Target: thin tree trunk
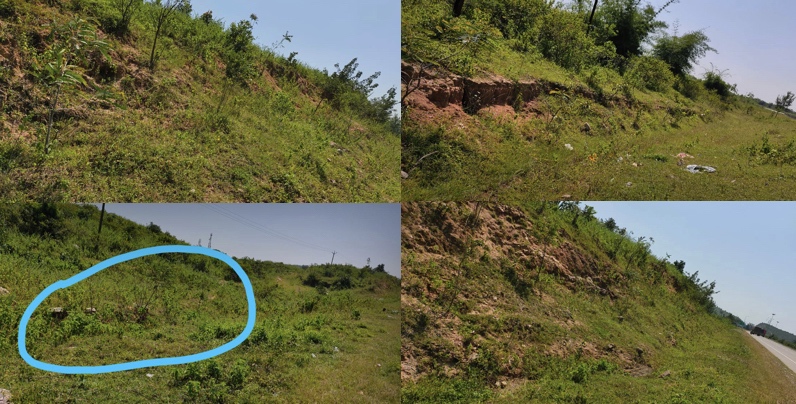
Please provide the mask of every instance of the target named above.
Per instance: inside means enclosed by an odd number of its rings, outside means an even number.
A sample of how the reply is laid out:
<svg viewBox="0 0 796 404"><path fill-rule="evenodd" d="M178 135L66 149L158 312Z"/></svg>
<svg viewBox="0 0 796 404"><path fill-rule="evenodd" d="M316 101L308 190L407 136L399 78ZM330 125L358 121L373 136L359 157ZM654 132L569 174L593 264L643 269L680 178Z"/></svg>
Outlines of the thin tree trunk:
<svg viewBox="0 0 796 404"><path fill-rule="evenodd" d="M151 51L150 62L150 70L154 70L155 64L155 54L157 42L162 25L162 22L158 21L155 37L153 42L153 46Z"/></svg>
<svg viewBox="0 0 796 404"><path fill-rule="evenodd" d="M224 86L222 89L222 96L216 111L216 114L219 114L226 99L228 95L229 87L228 89L229 83L229 79L225 80Z"/></svg>
<svg viewBox="0 0 796 404"><path fill-rule="evenodd" d="M49 154L49 145L51 132L53 121L53 117L54 111L57 106L57 101L59 96L60 90L60 85L58 85L56 89L55 97L54 97L49 113L48 124L45 141L45 154Z"/></svg>
<svg viewBox="0 0 796 404"><path fill-rule="evenodd" d="M593 8L591 12L588 24L587 30L587 34L590 33L592 27L592 23L594 15L595 14L598 3L599 0L595 0L594 3Z"/></svg>
<svg viewBox="0 0 796 404"><path fill-rule="evenodd" d="M455 0L454 2L453 9L453 13L455 17L459 17L462 13L463 7L465 0Z"/></svg>
<svg viewBox="0 0 796 404"><path fill-rule="evenodd" d="M97 238L95 246L95 252L98 252L100 237L101 232L102 228L105 210L105 203L103 203L102 206L101 214L99 222L99 226L98 231Z"/></svg>

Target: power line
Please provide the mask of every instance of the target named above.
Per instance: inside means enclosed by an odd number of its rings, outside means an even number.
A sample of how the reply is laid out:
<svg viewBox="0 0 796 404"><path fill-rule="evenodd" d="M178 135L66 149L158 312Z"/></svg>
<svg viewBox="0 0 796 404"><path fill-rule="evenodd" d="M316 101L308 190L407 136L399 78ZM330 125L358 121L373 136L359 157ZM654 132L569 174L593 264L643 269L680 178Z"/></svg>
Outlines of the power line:
<svg viewBox="0 0 796 404"><path fill-rule="evenodd" d="M307 242L269 228L266 226L253 222L249 219L243 216L232 211L219 206L212 206L218 210L220 210L247 222L248 222L266 232L279 237L302 244L306 246L311 246L320 250L327 251L325 247L315 244Z"/></svg>
<svg viewBox="0 0 796 404"><path fill-rule="evenodd" d="M257 223L245 217L226 209L208 204L203 204L216 213L229 219L253 229L269 235L275 237L301 245L308 248L330 253L333 251L321 246L301 240L279 232Z"/></svg>

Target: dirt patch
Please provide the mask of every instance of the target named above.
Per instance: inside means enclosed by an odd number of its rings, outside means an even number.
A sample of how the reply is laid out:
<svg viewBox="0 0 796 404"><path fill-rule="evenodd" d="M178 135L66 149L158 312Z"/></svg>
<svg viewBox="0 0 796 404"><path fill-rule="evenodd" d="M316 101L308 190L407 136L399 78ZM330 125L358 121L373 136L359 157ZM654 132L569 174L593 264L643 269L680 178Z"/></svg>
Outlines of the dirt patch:
<svg viewBox="0 0 796 404"><path fill-rule="evenodd" d="M653 368L647 365L638 364L634 366L626 369L625 368L625 372L629 375L633 377L645 377L650 376L654 372Z"/></svg>

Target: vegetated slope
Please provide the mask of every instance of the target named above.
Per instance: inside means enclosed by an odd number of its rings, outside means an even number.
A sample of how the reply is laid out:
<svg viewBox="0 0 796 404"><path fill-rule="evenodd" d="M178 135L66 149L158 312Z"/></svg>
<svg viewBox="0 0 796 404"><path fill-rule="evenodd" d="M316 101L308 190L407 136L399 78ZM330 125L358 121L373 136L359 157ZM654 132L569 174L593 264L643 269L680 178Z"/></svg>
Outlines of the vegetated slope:
<svg viewBox="0 0 796 404"><path fill-rule="evenodd" d="M402 397L405 402L749 402L781 402L795 399L796 376L770 355L765 355L743 331L709 312L714 285L680 272L673 264L650 255L650 244L643 238L631 239L627 230L593 219L593 209L579 209L574 203L541 203L520 208L474 203L405 203L402 207Z"/></svg>
<svg viewBox="0 0 796 404"><path fill-rule="evenodd" d="M399 398L399 280L385 273L346 265L321 265L306 268L246 258L237 259L252 281L257 305L256 327L244 344L215 358L191 364L142 369L98 375L61 375L38 370L26 364L18 354L17 333L22 312L38 293L55 281L70 277L100 261L142 247L182 243L152 224L146 227L106 213L98 250L94 245L100 212L93 206L51 205L5 205L0 210L0 387L11 392L13 402L263 402L329 402L342 395L359 402L396 402ZM246 325L247 305L240 279L222 262L204 256L184 254L161 254L113 266L77 284L49 296L35 312L27 328L27 350L38 360L61 365L88 366L193 354L215 348L235 338ZM308 277L317 285L307 286ZM49 312L59 306L60 313Z"/></svg>
<svg viewBox="0 0 796 404"><path fill-rule="evenodd" d="M397 201L400 197L398 126L390 111L394 102L390 95L367 100L374 88L372 77L362 78L355 62L341 61L338 72L320 72L297 61L302 55L285 58L253 43L252 28L257 19L234 22L225 27L211 12L193 16L189 3L171 13L159 33L154 69L150 69L151 51L156 32L154 21L163 8L152 2L139 3L126 30L122 28L122 14L117 4L137 1L85 0L63 2L6 0L0 3L0 194L4 200L109 201ZM290 46L284 38L258 38L277 49Z"/></svg>
<svg viewBox="0 0 796 404"><path fill-rule="evenodd" d="M755 98L735 94L727 73L714 69L701 80L684 72L675 74L667 63L639 47L637 53L620 54L611 41L619 41L602 31L617 28L609 20L612 4L627 4L641 23L644 18L639 1L621 0L601 2L595 20L599 28L587 33L588 14L535 0L504 2L489 0L467 0L462 16L454 17L449 3L420 0L402 1L402 105L404 120L402 142L403 200L495 200L510 203L526 200L561 200L565 194L577 200L789 200L796 186L796 121L759 106ZM716 173L693 174L685 170L688 164L715 167Z"/></svg>

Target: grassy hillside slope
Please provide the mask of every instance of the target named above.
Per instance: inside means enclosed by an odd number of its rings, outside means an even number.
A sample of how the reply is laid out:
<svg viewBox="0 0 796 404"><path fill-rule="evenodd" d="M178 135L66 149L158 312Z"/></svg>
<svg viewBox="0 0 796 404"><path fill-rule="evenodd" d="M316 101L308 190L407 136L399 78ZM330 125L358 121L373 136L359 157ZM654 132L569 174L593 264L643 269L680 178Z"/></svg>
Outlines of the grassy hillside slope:
<svg viewBox="0 0 796 404"><path fill-rule="evenodd" d="M155 35L154 22L160 7L145 1L133 16L127 32L119 32L121 13L113 0L39 1L0 0L0 194L4 200L111 201L375 201L395 201L400 198L398 128L390 122L387 98L367 99L372 88L361 83L356 68L335 79L336 72L325 73L301 64L294 55L286 59L269 49L255 46L245 28L248 20L225 25L210 15L197 16L184 9L175 11L164 26L158 41L154 70L150 70L150 53ZM64 44L95 36L108 47L108 60L98 50L83 54L73 47L62 66L54 55ZM61 85L59 94L47 69L49 62L75 73L74 82ZM48 155L44 152L51 105L58 95ZM85 32L64 30L53 36L53 27L63 27L80 20L89 25ZM258 38L269 43L280 38Z"/></svg>
<svg viewBox="0 0 796 404"><path fill-rule="evenodd" d="M521 208L471 203L405 203L402 214L402 336L402 397L405 402L552 402L593 403L628 402L789 402L795 400L796 376L742 331L723 319L710 314L712 285L679 271L672 263L652 256L644 239L631 239L623 228L610 229L584 210L574 209L572 205L538 204Z"/></svg>
<svg viewBox="0 0 796 404"><path fill-rule="evenodd" d="M17 353L17 333L21 314L37 294L52 282L67 278L106 258L147 246L183 243L153 225L141 226L113 214L106 214L98 250L94 250L99 213L95 206L49 205L13 205L0 208L0 387L11 392L14 403L69 402L336 402L342 397L355 402L397 402L399 398L399 280L387 274L345 265L327 265L305 268L244 258L237 259L252 281L257 305L257 321L254 331L244 344L215 358L191 364L142 369L98 375L61 375L30 368ZM194 254L161 254L114 266L73 286L50 295L36 311L28 325L27 348L36 359L62 365L87 366L192 354L215 348L233 339L245 328L247 311L243 287L232 271L219 261ZM52 307L61 307L68 315L59 319L48 312Z"/></svg>
<svg viewBox="0 0 796 404"><path fill-rule="evenodd" d="M535 0L501 2L490 0L466 1L463 15L454 18L449 4L424 0L402 1L403 116L402 169L409 177L403 181L404 200L497 200L508 203L532 200L698 200L791 200L796 186L796 121L760 106L754 98L735 94L726 72L715 70L700 78L688 74L674 75L664 62L646 52L639 55L621 56L597 29L587 32L587 13ZM688 164L715 167L716 173L693 174L685 170ZM620 0L600 3L597 20L604 4L639 3Z"/></svg>

